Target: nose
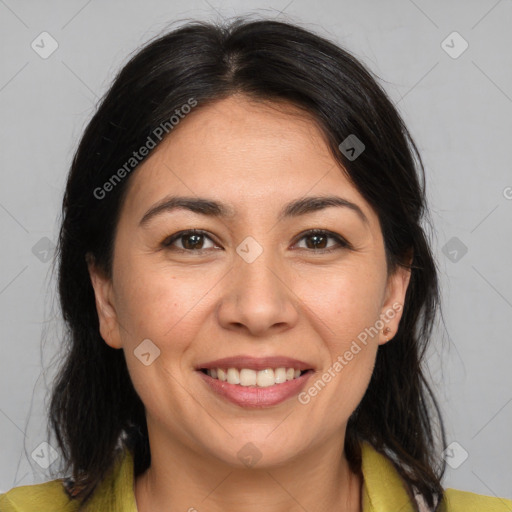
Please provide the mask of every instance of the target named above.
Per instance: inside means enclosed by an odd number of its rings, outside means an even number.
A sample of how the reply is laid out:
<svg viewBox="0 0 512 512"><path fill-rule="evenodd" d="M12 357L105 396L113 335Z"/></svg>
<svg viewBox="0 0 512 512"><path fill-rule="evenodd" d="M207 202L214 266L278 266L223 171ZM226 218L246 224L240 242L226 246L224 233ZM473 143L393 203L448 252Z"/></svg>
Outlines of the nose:
<svg viewBox="0 0 512 512"><path fill-rule="evenodd" d="M233 330L260 337L278 333L291 328L297 323L299 317L298 306L299 300L293 292L293 287L289 276L291 270L286 271L282 265L278 265L268 250L263 252L255 261L248 263L241 258L235 260L234 267L229 274L230 280L221 297L217 309L218 320L222 327L229 330Z"/></svg>

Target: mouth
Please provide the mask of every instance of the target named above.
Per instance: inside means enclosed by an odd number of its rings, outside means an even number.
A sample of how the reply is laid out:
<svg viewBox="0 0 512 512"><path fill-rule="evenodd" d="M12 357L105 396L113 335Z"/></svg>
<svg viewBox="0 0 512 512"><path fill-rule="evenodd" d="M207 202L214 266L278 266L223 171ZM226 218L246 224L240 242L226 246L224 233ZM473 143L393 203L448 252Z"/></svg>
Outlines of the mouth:
<svg viewBox="0 0 512 512"><path fill-rule="evenodd" d="M255 358L247 356L226 358L198 365L196 371L211 391L223 398L241 407L266 407L278 404L300 392L309 378L315 371L313 365L292 358L282 357Z"/></svg>
<svg viewBox="0 0 512 512"><path fill-rule="evenodd" d="M299 378L306 373L314 371L312 369L304 370L296 369L292 367L267 368L259 371L249 368L222 368L218 367L209 369L201 368L199 371L215 380L245 387L258 387L262 388L282 384Z"/></svg>

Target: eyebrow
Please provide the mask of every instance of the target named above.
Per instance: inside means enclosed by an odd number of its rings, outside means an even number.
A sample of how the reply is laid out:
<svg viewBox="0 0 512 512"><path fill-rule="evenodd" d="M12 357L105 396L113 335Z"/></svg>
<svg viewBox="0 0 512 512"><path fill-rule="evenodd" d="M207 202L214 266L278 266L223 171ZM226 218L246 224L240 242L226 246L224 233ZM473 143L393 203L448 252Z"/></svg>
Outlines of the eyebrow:
<svg viewBox="0 0 512 512"><path fill-rule="evenodd" d="M153 206L144 214L139 223L139 226L144 226L153 218L165 212L170 212L177 209L185 209L203 215L220 218L231 218L235 216L236 212L232 207L217 201L205 198L176 196L171 196L165 198ZM278 217L279 221L289 218L297 217L321 210L330 207L341 207L348 208L355 212L365 224L370 224L362 210L358 205L338 196L309 196L289 202L283 208Z"/></svg>

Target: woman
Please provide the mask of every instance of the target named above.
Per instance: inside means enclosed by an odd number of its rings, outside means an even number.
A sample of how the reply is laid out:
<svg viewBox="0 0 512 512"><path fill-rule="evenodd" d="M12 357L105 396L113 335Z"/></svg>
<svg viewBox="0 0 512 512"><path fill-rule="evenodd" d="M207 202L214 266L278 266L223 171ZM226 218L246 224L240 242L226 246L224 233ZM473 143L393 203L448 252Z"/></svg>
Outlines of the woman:
<svg viewBox="0 0 512 512"><path fill-rule="evenodd" d="M322 38L293 24L239 19L225 27L194 21L146 45L120 72L85 132L68 176L59 244L59 292L70 348L53 391L49 421L72 478L17 488L0 497L1 511L159 511L163 510L312 511L510 511L512 501L442 488L443 463L438 455L446 444L440 412L423 373L423 360L440 299L435 263L421 223L427 215L423 169L412 139L389 99L364 67L345 51Z"/></svg>

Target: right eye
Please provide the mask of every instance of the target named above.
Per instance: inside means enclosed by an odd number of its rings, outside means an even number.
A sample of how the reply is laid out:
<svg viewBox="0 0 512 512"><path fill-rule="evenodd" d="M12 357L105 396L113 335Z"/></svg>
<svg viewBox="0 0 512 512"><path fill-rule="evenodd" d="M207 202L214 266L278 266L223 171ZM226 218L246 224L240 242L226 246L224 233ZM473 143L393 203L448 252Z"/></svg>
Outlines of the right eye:
<svg viewBox="0 0 512 512"><path fill-rule="evenodd" d="M196 229L188 230L181 231L165 238L162 243L163 247L171 250L176 249L180 251L191 252L201 252L216 247L212 239L207 235L205 231ZM209 240L212 244L212 246L204 248L205 240ZM175 242L179 242L179 246L176 246Z"/></svg>

